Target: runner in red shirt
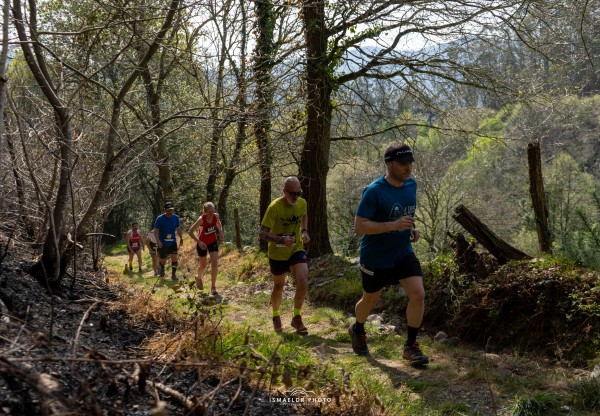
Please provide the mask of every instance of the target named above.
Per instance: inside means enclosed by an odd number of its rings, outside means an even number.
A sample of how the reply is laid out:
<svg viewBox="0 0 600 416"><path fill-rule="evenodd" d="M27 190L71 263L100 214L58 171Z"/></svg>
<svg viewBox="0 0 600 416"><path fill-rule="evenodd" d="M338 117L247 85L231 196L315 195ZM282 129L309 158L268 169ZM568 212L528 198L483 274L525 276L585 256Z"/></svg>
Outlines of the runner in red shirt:
<svg viewBox="0 0 600 416"><path fill-rule="evenodd" d="M222 243L224 238L221 224L212 202L206 202L203 207L203 213L196 221L189 230L189 234L196 242L196 249L200 259L200 263L196 280L197 285L200 290L203 290L203 285L202 278L208 264L207 254L210 254L211 264L211 294L218 295L216 287L216 282L218 271L218 251L217 232L218 232ZM194 233L198 228L198 234Z"/></svg>
<svg viewBox="0 0 600 416"><path fill-rule="evenodd" d="M134 254L137 256L139 269L138 270L140 274L142 271L142 257L141 255L144 248L144 243L141 235L138 231L138 223L134 222L132 225L132 229L127 232L126 239L127 246L129 255L128 266L130 271L132 271L132 262Z"/></svg>

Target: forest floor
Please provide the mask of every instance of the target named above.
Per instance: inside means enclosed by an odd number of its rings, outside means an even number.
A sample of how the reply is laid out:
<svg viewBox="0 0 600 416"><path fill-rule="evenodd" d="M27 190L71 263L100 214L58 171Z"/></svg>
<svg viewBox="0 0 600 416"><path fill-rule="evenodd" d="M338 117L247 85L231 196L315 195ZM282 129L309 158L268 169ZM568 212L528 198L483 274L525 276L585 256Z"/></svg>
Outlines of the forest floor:
<svg viewBox="0 0 600 416"><path fill-rule="evenodd" d="M419 340L431 363L425 368L415 369L401 359L405 333L401 318L377 309L372 323L367 325L370 356L358 357L352 351L347 329L352 320L352 305L356 298L322 302L310 296L312 292L347 272L323 265L323 261L309 263L311 291L302 313L310 335L303 337L295 334L290 326L294 289L291 279L287 280L281 312L284 325L283 335L273 333L270 309L270 280L266 259L257 253L230 251L220 257L217 299L208 294L210 270L204 275L204 294L197 291L193 285L197 259L192 249L184 248L179 264L178 283L171 280L154 278L146 252L143 273L123 271L127 256L121 245L108 251L102 272L94 273L83 263L81 277L64 283L64 294L49 296L26 271L33 258L8 256L1 266L1 300L6 304L0 328L0 415L81 414L165 415L170 414L306 414L471 415L554 414L591 415L596 413L575 408L571 399L573 383L590 377L591 368L574 368L543 356L485 351L454 338L436 339L437 330L424 327ZM200 331L190 329L190 314L201 317ZM187 317L181 320L167 310L173 306Z"/></svg>

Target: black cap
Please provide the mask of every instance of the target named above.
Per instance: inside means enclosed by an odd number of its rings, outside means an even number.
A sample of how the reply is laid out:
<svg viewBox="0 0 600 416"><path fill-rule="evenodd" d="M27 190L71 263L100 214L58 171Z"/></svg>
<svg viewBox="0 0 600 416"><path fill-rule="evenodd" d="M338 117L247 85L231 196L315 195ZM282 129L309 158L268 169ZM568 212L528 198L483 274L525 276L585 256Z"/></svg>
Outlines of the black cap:
<svg viewBox="0 0 600 416"><path fill-rule="evenodd" d="M166 210L170 209L174 209L174 207L172 203L171 202L167 202L166 204L165 202L164 209Z"/></svg>
<svg viewBox="0 0 600 416"><path fill-rule="evenodd" d="M414 162L413 153L411 149L408 145L404 145L399 148L395 149L391 149L387 151L384 156L384 161L389 162L394 160L398 161L402 163L410 163Z"/></svg>

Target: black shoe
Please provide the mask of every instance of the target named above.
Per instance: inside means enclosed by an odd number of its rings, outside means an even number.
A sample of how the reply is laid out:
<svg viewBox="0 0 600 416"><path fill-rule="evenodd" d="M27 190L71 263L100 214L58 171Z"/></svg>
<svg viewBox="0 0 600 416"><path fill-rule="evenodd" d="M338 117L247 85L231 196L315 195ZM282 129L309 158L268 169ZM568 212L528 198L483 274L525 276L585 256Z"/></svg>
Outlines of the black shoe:
<svg viewBox="0 0 600 416"><path fill-rule="evenodd" d="M403 358L408 361L409 361L412 366L417 367L424 366L428 364L429 362L428 358L423 354L417 342L413 343L415 344L409 345L404 346Z"/></svg>
<svg viewBox="0 0 600 416"><path fill-rule="evenodd" d="M366 334L359 334L355 333L354 328L354 324L351 324L348 329L349 334L351 338L351 342L353 351L358 355L369 355L369 350L366 341Z"/></svg>

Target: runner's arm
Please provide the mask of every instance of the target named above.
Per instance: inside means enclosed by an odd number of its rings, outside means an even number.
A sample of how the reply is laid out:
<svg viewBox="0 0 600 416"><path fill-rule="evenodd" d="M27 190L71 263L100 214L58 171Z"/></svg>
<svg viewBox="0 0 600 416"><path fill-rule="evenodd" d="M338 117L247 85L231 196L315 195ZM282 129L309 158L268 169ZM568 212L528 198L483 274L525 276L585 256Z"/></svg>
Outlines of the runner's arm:
<svg viewBox="0 0 600 416"><path fill-rule="evenodd" d="M354 229L357 234L379 234L392 231L397 231L412 230L414 227L414 219L410 216L404 216L392 221L382 222L378 222L356 215L355 218Z"/></svg>
<svg viewBox="0 0 600 416"><path fill-rule="evenodd" d="M259 238L266 241L273 242L280 244L284 244L284 238L285 237L274 234L271 233L269 228L265 227L266 226L261 226L259 233Z"/></svg>
<svg viewBox="0 0 600 416"><path fill-rule="evenodd" d="M222 225L217 214L215 212L216 220L216 224L220 234L221 242L225 241L224 240L224 236L223 232Z"/></svg>
<svg viewBox="0 0 600 416"><path fill-rule="evenodd" d="M153 232L155 237L155 239L157 243L157 247L161 248L162 246L162 244L159 238L159 232L157 228L154 228Z"/></svg>
<svg viewBox="0 0 600 416"><path fill-rule="evenodd" d="M307 244L311 241L309 236L307 226L308 228L308 219L306 215L304 215L301 220L301 236L303 243L303 244Z"/></svg>
<svg viewBox="0 0 600 416"><path fill-rule="evenodd" d="M197 243L199 243L199 239L196 237L196 233L195 232L198 228L202 226L203 222L202 217L201 215L194 223L190 229L189 228L188 235Z"/></svg>

